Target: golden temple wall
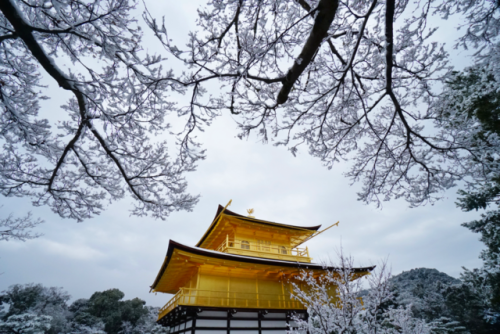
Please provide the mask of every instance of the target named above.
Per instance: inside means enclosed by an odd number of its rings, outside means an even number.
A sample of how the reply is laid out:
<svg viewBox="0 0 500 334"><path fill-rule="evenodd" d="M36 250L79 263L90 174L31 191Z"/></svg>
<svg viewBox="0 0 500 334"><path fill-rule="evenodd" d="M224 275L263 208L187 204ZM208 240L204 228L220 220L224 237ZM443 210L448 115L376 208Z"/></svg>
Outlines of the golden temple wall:
<svg viewBox="0 0 500 334"><path fill-rule="evenodd" d="M252 243L257 245L262 241L268 241L274 246L284 246L288 248L290 247L290 238L286 235L275 233L268 232L264 231L257 231L245 228L237 227L234 233L236 239L242 240L246 240ZM265 247L264 243L262 246Z"/></svg>

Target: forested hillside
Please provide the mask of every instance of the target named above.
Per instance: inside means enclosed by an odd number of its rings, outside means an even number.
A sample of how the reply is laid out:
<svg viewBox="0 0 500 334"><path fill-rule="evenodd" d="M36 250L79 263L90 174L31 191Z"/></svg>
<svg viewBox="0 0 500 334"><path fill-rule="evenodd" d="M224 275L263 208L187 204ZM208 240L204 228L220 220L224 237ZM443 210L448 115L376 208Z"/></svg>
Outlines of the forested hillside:
<svg viewBox="0 0 500 334"><path fill-rule="evenodd" d="M411 305L413 316L424 319L428 322L436 324L438 333L500 334L500 324L483 317L489 312L495 312L490 307L491 292L483 280L471 280L466 273L462 274L462 281L449 276L435 269L417 268L402 273L391 278L395 305Z"/></svg>

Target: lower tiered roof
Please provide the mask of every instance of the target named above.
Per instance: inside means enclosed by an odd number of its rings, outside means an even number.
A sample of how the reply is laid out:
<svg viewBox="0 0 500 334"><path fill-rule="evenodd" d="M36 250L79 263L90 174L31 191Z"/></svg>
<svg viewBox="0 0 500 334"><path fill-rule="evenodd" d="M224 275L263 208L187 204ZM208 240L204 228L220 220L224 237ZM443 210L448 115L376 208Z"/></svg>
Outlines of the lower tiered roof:
<svg viewBox="0 0 500 334"><path fill-rule="evenodd" d="M203 265L205 272L217 275L226 275L229 267L232 276L239 276L247 278L257 278L270 279L273 275L277 280L284 275L289 276L294 276L300 274L301 270L311 270L319 274L323 273L326 270L338 270L341 268L312 263L305 263L247 256L230 254L197 247L192 247L170 240L166 256L159 272L154 282L151 286L151 291L175 294L185 285L200 266ZM373 270L374 266L362 267L352 269L357 275L362 276Z"/></svg>

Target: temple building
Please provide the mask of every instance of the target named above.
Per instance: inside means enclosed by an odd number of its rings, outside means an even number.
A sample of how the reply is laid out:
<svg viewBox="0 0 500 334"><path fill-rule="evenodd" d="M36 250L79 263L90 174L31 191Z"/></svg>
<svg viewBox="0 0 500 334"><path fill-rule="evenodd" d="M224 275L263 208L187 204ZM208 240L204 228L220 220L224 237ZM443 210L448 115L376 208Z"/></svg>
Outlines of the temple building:
<svg viewBox="0 0 500 334"><path fill-rule="evenodd" d="M175 294L159 312L158 323L169 328L171 334L183 333L198 334L281 334L294 324L291 318L292 314L301 317L306 317L306 307L291 297L292 289L291 283L302 270L309 270L319 276L327 270L322 264L313 264L307 247L300 247L307 241L326 230L318 231L321 226L295 226L276 223L236 214L219 205L216 216L209 227L195 247L189 246L170 240L166 256L159 272L151 288L152 292ZM373 267L355 269L360 277L370 272Z"/></svg>

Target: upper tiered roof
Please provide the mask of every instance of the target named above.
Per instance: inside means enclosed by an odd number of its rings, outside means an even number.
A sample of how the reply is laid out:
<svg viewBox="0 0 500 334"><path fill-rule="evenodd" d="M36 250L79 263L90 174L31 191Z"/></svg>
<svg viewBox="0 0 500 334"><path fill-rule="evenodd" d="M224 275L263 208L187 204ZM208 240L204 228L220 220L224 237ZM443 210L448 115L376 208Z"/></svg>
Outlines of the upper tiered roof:
<svg viewBox="0 0 500 334"><path fill-rule="evenodd" d="M273 233L290 236L290 243L289 247L293 248L298 246L311 237L317 232L321 225L313 226L297 226L278 223L244 216L233 212L219 205L216 215L207 231L195 246L208 249L217 249L224 240L227 235L231 233L235 226L237 226L263 233Z"/></svg>

